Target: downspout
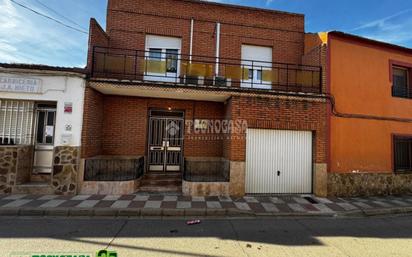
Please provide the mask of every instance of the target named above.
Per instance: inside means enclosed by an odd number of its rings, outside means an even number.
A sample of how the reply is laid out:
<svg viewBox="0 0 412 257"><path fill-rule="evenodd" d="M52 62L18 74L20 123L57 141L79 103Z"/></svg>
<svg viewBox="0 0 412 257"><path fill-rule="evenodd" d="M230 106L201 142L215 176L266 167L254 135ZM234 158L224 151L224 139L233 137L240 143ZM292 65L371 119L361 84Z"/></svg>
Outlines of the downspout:
<svg viewBox="0 0 412 257"><path fill-rule="evenodd" d="M219 63L220 45L220 25L222 25L218 22L216 25L216 59L215 72L215 76L217 77L219 73Z"/></svg>
<svg viewBox="0 0 412 257"><path fill-rule="evenodd" d="M189 63L192 63L193 45L193 41L194 25L194 20L192 17L191 21L190 32L190 42Z"/></svg>

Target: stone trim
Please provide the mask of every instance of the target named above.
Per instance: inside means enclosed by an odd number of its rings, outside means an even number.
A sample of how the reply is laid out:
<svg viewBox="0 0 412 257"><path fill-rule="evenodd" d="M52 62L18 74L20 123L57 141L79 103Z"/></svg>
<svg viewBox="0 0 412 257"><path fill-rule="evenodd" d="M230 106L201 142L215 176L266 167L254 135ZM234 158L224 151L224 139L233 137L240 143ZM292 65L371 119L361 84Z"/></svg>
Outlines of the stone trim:
<svg viewBox="0 0 412 257"><path fill-rule="evenodd" d="M30 177L31 170L32 164L32 153L33 147L29 145L22 146L0 146L0 194L8 194L12 193L12 189L16 184L26 182Z"/></svg>
<svg viewBox="0 0 412 257"><path fill-rule="evenodd" d="M331 196L345 197L366 196L374 196L397 195L412 194L412 174L377 173L328 173L328 195Z"/></svg>
<svg viewBox="0 0 412 257"><path fill-rule="evenodd" d="M52 175L52 186L54 190L55 194L71 195L76 194L77 188L77 175L78 177L80 151L79 147L65 146L58 146L54 148L53 172Z"/></svg>

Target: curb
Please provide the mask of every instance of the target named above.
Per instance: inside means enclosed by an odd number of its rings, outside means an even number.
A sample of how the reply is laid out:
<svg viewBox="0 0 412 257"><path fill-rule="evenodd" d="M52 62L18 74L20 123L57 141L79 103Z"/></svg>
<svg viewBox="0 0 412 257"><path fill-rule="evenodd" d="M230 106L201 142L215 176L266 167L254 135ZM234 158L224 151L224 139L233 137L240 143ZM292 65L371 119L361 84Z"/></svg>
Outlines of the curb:
<svg viewBox="0 0 412 257"><path fill-rule="evenodd" d="M393 208L365 209L359 209L350 211L322 213L317 212L287 213L283 212L261 213L256 213L252 211L235 209L161 209L135 208L120 209L104 208L0 208L0 216L11 216L34 217L46 216L49 217L137 217L184 217L188 218L199 217L217 217L240 218L253 217L257 218L284 217L344 217L368 217L385 215L404 214L412 213L412 207L395 207Z"/></svg>

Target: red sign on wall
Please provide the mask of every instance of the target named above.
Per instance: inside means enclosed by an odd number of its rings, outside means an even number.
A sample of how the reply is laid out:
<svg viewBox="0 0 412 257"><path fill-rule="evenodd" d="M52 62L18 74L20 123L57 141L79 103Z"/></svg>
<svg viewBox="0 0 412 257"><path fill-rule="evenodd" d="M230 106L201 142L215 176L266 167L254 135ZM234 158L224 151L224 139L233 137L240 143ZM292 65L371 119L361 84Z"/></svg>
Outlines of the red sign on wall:
<svg viewBox="0 0 412 257"><path fill-rule="evenodd" d="M72 103L65 103L64 106L64 113L72 113L73 109Z"/></svg>

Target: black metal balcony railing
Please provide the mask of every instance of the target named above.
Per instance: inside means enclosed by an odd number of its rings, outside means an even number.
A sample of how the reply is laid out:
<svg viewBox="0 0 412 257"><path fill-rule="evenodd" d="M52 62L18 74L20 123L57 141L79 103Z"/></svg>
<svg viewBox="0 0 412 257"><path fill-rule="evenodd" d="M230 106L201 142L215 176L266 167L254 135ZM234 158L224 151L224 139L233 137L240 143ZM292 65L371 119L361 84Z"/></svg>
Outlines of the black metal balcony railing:
<svg viewBox="0 0 412 257"><path fill-rule="evenodd" d="M94 47L93 52L92 77L97 78L130 80L164 82L194 86L206 86L261 89L291 92L316 93L322 93L322 71L321 67L304 65L268 62L226 58L219 58L217 63L215 57L199 56L178 54L175 52L147 51L131 50L114 48Z"/></svg>
<svg viewBox="0 0 412 257"><path fill-rule="evenodd" d="M103 156L101 157L97 157L85 160L85 164L84 181L128 181L137 179L143 176L144 172L144 157L134 158L127 158L107 157Z"/></svg>

